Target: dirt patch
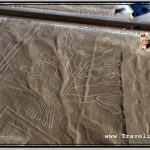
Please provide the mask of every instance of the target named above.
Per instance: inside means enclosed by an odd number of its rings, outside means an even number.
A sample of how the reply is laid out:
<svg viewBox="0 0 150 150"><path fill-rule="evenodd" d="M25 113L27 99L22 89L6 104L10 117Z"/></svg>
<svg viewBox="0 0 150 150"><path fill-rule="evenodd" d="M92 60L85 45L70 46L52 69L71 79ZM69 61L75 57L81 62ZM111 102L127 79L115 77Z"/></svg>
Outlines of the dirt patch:
<svg viewBox="0 0 150 150"><path fill-rule="evenodd" d="M3 119L15 124L15 128L21 132L19 128L23 127L29 132L26 136L26 144L38 144L41 142L40 137L42 133L42 143L57 144L130 144L130 140L119 138L106 138L105 135L112 135L129 134L138 131L142 133L141 126L145 132L144 121L148 119L148 106L145 101L148 101L148 86L147 82L149 78L147 69L142 70L145 66L148 67L148 56L137 56L136 51L138 47L138 39L137 35L127 31L120 30L116 31L111 29L103 28L104 29L94 27L86 28L86 26L74 25L69 24L66 26L62 24L51 22L47 23L33 22L27 20L1 19L0 30L2 36L0 38L1 47L0 78L0 104L1 117L9 110L12 115ZM145 118L142 123L142 112L145 112ZM19 123L14 123L17 117L20 117ZM35 135L40 139L35 142ZM7 122L2 122L4 127ZM0 132L3 133L3 128L1 128ZM140 113L139 117L136 113Z"/></svg>

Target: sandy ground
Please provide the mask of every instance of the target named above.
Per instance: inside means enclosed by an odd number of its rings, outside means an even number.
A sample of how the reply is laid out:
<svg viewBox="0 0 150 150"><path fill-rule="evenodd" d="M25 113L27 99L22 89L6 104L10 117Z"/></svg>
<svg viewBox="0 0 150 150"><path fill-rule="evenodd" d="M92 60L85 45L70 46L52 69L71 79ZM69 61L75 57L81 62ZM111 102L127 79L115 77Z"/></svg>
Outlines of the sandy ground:
<svg viewBox="0 0 150 150"><path fill-rule="evenodd" d="M124 90L125 102L126 114L128 130L127 132L131 134L137 134L141 135L145 134L148 135L150 134L149 125L150 120L149 113L149 101L150 95L149 86L150 78L149 74L150 68L149 66L150 60L149 61L150 53L148 52L143 55L137 55L130 50L125 52L125 57L122 70L123 72L123 76ZM130 139L130 143L135 144L150 144L150 140L145 138L139 138L141 139L132 138L134 139Z"/></svg>
<svg viewBox="0 0 150 150"><path fill-rule="evenodd" d="M150 140L113 138L106 139L105 135L111 135L149 133L149 119L148 115L149 111L149 64L149 53L142 55L136 53L139 45L139 38L136 32L132 32L121 30L115 30L98 27L89 27L77 25L64 25L60 23L33 21L1 18L0 29L0 43L1 47L0 52L0 113L0 140L1 144L10 144L14 143L21 144L110 144L138 144L144 142L148 144Z"/></svg>

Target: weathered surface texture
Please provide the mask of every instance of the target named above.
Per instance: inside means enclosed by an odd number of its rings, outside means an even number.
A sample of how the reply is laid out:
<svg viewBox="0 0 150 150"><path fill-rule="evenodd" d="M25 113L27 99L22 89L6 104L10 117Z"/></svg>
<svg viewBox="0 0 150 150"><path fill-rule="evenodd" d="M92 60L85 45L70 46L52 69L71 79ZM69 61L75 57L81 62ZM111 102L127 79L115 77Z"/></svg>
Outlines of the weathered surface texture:
<svg viewBox="0 0 150 150"><path fill-rule="evenodd" d="M150 92L150 85L149 87L150 79L150 56L149 52L142 55L136 54L136 52L133 48L132 50L128 51L125 52L124 57L124 63L122 70L123 70L124 88L125 101L125 105L126 111L125 109L126 114L128 131L127 132L132 135L144 135L142 134L150 135L149 125L150 123L149 110L150 102L149 104ZM130 141L131 144L150 144L150 138L131 138ZM138 47L134 47L137 48L138 50Z"/></svg>
<svg viewBox="0 0 150 150"><path fill-rule="evenodd" d="M149 91L147 82L149 81L148 64L149 61L148 56L141 56L137 58L136 54L137 38L134 34L127 33L123 30L122 33L106 29L92 27L88 28L83 26L71 25L64 26L63 24L33 22L26 20L5 19L1 18L0 29L0 113L0 143L3 144L94 144L129 144L129 140L118 138L106 139L104 135L111 134L129 134L133 132L149 132L148 104ZM147 69L142 70L146 65Z"/></svg>

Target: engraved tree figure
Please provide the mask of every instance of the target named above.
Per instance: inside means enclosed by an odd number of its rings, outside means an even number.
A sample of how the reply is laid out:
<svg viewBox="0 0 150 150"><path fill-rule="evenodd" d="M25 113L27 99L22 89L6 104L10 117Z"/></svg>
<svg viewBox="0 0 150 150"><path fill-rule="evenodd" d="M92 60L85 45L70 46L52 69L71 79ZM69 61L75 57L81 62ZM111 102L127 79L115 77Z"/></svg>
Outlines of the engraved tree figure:
<svg viewBox="0 0 150 150"><path fill-rule="evenodd" d="M82 50L80 46L83 44L84 37L85 36L80 33L79 35L77 32L68 32L70 33L65 33L61 38L60 43L63 43L64 47L65 50L68 55L69 61L68 62L64 62L65 69L66 73L64 77L64 81L61 86L61 87L56 88L54 92L48 97L52 98L57 92L57 90L61 90L60 101L69 101L69 99L65 97L68 96L74 96L78 97L80 103L85 103L90 102L91 97L95 97L95 102L103 107L104 107L113 113L116 114L120 113L120 111L112 106L108 106L107 104L101 102L105 99L110 99L110 97L117 96L117 97L121 95L120 88L121 84L120 69L120 53L112 47L110 49L111 43L108 47L108 43L107 41L103 43L101 41L100 37L97 38L95 42L91 51ZM97 88L98 86L98 90L94 93L90 92L92 88ZM104 89L106 88L108 89L104 91L101 89ZM68 74L70 75L66 76L67 72Z"/></svg>
<svg viewBox="0 0 150 150"><path fill-rule="evenodd" d="M84 43L84 35L77 33L70 32L64 34L61 39L64 46L64 50L66 50L66 54L68 52L69 63L65 64L66 68L69 69L65 72L69 72L69 77L64 77L63 88L61 88L61 92L60 101L67 101L67 102L71 101L73 96L78 100L80 113L75 130L78 130L80 120L81 116L85 118L84 109L84 105L93 103L101 107L107 111L114 115L122 115L121 105L122 93L121 74L120 69L121 71L121 63L122 51L120 51L120 47L116 45L112 45L111 40L106 38L106 40L102 40L100 36L99 36L94 39L91 39L95 41L91 50L84 49L80 46ZM57 90L57 89L50 95L51 99ZM89 123L93 122L90 119L88 119ZM122 124L121 127L122 129Z"/></svg>

